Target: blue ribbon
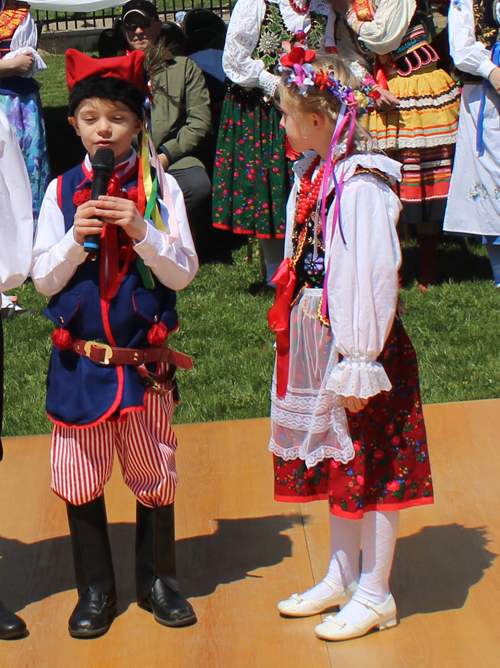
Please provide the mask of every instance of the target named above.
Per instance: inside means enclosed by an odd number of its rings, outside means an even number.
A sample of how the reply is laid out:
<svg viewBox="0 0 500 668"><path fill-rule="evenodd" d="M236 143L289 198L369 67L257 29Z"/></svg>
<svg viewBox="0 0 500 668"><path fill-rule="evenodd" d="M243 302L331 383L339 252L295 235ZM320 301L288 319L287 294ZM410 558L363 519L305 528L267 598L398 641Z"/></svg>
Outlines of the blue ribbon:
<svg viewBox="0 0 500 668"><path fill-rule="evenodd" d="M483 136L484 109L486 101L486 94L487 88L492 88L491 83L486 79L484 79L482 87L480 105L478 117L477 132L477 143L476 147L479 154L482 155L484 151ZM500 67L500 43L496 42L492 48L491 53L491 60L495 66Z"/></svg>

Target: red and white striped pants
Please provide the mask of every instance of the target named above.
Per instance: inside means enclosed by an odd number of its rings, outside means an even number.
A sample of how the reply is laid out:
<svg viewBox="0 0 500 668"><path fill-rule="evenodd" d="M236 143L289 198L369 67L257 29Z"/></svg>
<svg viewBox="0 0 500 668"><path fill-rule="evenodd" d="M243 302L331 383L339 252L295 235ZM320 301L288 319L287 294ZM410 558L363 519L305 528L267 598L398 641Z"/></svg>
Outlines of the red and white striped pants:
<svg viewBox="0 0 500 668"><path fill-rule="evenodd" d="M53 428L51 446L52 490L64 500L74 505L81 505L102 496L105 484L111 477L115 447L119 460L124 481L143 505L150 507L158 507L173 503L177 481L175 454L177 440L171 425L173 410L173 398L171 392L164 397L147 393L145 410L130 412L121 422L105 421L93 427L78 429L57 425Z"/></svg>

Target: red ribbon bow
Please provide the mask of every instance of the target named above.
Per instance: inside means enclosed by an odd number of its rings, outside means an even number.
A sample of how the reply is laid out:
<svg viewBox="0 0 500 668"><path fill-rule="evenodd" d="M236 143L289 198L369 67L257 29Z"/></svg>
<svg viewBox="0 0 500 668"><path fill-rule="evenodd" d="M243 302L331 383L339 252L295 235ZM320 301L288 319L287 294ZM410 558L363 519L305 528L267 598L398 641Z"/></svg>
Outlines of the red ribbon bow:
<svg viewBox="0 0 500 668"><path fill-rule="evenodd" d="M285 258L281 263L271 281L276 284L276 296L275 303L268 312L268 321L270 329L276 333L277 365L277 396L281 399L286 396L289 372L290 326L290 315L296 281L296 272L290 267L290 258Z"/></svg>

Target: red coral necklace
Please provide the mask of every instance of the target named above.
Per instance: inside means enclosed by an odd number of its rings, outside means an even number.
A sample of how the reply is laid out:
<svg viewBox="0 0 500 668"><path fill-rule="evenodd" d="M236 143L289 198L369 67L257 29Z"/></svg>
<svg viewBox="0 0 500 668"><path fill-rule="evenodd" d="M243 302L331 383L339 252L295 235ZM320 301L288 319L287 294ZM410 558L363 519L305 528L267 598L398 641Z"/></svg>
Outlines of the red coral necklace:
<svg viewBox="0 0 500 668"><path fill-rule="evenodd" d="M289 0L290 5L295 12L301 14L306 14L309 10L309 8L311 0L306 0L304 7L299 6L294 0Z"/></svg>
<svg viewBox="0 0 500 668"><path fill-rule="evenodd" d="M319 155L313 162L307 170L301 180L299 196L297 206L296 219L296 223L301 225L307 222L318 202L320 190L323 180L325 168L324 162L313 181L312 176L320 161Z"/></svg>

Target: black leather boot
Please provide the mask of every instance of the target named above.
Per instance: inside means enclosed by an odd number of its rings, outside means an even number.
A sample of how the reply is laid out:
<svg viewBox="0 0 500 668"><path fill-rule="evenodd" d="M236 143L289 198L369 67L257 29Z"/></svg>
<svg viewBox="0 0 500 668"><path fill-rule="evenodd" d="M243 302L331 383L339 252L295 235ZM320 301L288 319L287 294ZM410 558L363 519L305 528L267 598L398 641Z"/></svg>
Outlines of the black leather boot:
<svg viewBox="0 0 500 668"><path fill-rule="evenodd" d="M69 620L69 634L76 638L91 638L107 633L116 614L116 590L111 551L109 540L105 503L103 496L88 503L78 506L67 503L68 518L72 542L75 573L79 600Z"/></svg>
<svg viewBox="0 0 500 668"><path fill-rule="evenodd" d="M190 625L197 621L193 608L180 592L176 576L174 504L156 508L149 508L137 502L136 549L136 570L137 600L139 607L152 612L156 621L165 626L177 627Z"/></svg>
<svg viewBox="0 0 500 668"><path fill-rule="evenodd" d="M23 619L18 616L7 609L1 600L0 602L0 639L13 639L23 637L26 633L26 625Z"/></svg>

